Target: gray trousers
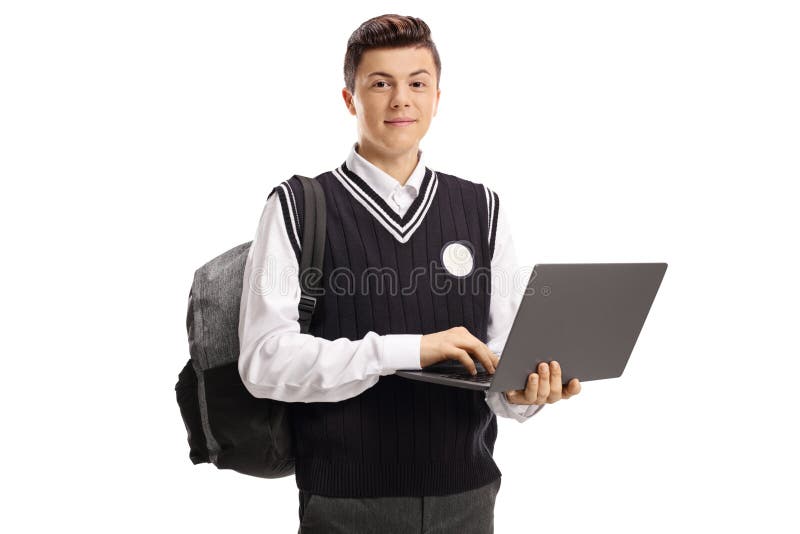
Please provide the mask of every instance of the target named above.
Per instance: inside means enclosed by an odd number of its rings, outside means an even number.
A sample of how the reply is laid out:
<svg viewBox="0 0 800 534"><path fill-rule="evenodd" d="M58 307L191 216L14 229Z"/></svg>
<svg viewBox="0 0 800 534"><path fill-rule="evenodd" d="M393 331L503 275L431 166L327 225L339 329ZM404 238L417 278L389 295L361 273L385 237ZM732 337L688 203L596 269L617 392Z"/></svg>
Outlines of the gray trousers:
<svg viewBox="0 0 800 534"><path fill-rule="evenodd" d="M477 489L443 496L417 497L341 498L327 497L299 490L300 505L299 509L300 523L298 534L446 534L450 533L467 534L494 534L494 509L496 497L501 485L501 477L493 482Z"/></svg>

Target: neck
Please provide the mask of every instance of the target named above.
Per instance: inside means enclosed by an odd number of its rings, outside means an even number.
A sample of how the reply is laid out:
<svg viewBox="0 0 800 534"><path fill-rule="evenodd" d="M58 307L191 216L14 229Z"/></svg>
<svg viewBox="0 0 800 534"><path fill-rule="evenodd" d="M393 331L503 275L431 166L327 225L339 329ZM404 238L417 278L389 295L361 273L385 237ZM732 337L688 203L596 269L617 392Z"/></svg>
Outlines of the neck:
<svg viewBox="0 0 800 534"><path fill-rule="evenodd" d="M418 164L418 146L415 146L409 151L396 154L388 154L378 151L367 142L359 140L356 147L356 152L362 157L398 181L401 185L405 185L411 174Z"/></svg>

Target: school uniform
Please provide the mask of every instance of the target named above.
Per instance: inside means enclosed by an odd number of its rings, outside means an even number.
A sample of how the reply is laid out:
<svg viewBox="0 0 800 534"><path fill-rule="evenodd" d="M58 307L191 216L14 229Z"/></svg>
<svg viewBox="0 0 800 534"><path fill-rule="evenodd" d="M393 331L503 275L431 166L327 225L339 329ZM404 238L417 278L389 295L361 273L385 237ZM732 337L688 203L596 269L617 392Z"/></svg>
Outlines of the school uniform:
<svg viewBox="0 0 800 534"><path fill-rule="evenodd" d="M298 320L300 292L297 276L304 215L302 188L296 178L283 182L269 194L245 266L239 325L240 352L239 369L245 387L255 396L290 402L296 453L296 479L300 495L301 532L356 532L359 524L365 531L410 532L447 531L459 523L463 532L491 532L493 508L501 474L492 457L497 431L496 415L526 421L543 407L509 404L504 394L456 388L399 378L393 372L402 369L420 369L420 342L422 335L462 325L500 356L528 280L520 280L512 238L497 194L484 185L427 168L419 150L419 162L404 186L359 155L356 142L340 167L315 177L325 193L327 211L322 290L308 334L300 334ZM470 506L456 506L468 498Z"/></svg>

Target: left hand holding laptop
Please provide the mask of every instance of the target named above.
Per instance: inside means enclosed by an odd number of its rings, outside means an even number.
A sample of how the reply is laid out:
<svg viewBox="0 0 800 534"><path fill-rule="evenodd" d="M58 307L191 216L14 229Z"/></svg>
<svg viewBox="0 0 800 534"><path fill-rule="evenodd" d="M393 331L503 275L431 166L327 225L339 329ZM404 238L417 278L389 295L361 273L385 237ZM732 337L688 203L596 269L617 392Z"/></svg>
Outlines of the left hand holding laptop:
<svg viewBox="0 0 800 534"><path fill-rule="evenodd" d="M554 360L549 365L545 362L539 363L539 373L531 373L528 377L526 388L522 390L513 390L504 392L510 404L534 404L539 405L547 403L551 404L562 399L567 399L580 393L581 387L579 380L574 377L567 385L565 389L562 385L562 379L561 370L558 362Z"/></svg>

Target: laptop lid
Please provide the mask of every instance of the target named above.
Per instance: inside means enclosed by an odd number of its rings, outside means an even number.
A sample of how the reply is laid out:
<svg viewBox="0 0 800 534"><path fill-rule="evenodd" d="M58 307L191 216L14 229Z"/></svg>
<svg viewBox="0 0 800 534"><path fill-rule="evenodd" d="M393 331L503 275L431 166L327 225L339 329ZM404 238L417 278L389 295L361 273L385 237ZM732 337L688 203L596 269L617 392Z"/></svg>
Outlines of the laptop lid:
<svg viewBox="0 0 800 534"><path fill-rule="evenodd" d="M478 382L461 366L456 374L451 361L447 363L448 373L430 367L419 371L397 371L398 376L454 386L501 391L524 389L527 377L541 362L558 361L562 370L562 383L566 384L574 377L582 382L619 377L623 373L667 268L667 263L574 263L570 264L538 264L534 267L494 376L489 380Z"/></svg>

